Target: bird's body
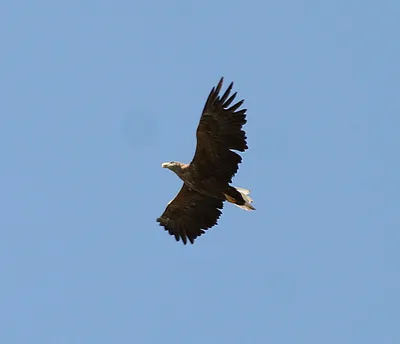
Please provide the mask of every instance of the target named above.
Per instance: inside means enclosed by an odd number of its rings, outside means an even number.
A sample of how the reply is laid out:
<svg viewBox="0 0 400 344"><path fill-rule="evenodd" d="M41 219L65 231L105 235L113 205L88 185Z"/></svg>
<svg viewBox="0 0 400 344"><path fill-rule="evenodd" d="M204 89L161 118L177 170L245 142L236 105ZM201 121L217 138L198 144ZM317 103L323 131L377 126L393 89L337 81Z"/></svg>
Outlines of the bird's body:
<svg viewBox="0 0 400 344"><path fill-rule="evenodd" d="M243 100L228 108L236 96L236 93L229 97L233 82L220 99L219 93L222 87L223 77L217 87L212 89L204 108L197 131L197 144L195 156L190 164L185 164L178 162L163 163L162 167L172 170L184 183L179 193L168 205L165 211L157 220L178 242L181 238L185 245L188 238L191 243L206 230L217 224L225 200L247 210L256 210L251 204L253 200L249 196L249 190L231 186L232 178L238 170L238 166L242 159L239 155L231 150L243 151L247 149L246 137L242 127L246 122L245 110L235 111L242 105Z"/></svg>
<svg viewBox="0 0 400 344"><path fill-rule="evenodd" d="M219 180L213 176L206 178L202 175L195 169L193 165L189 164L185 164L178 162L170 162L168 163L163 163L162 167L171 169L183 181L185 186L189 188L190 190L198 192L200 194L223 200L223 201L228 200L227 197L235 200L239 205L244 205L245 201L240 197L241 194L233 187L229 185L228 186L221 184Z"/></svg>

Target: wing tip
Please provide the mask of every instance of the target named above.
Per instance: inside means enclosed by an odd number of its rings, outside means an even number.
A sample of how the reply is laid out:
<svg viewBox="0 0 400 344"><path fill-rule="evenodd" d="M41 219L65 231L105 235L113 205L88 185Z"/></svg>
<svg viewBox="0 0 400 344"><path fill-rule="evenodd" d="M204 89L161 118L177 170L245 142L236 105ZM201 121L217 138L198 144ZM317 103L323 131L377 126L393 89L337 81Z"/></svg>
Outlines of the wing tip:
<svg viewBox="0 0 400 344"><path fill-rule="evenodd" d="M202 229L198 235L192 236L194 235L189 235L186 233L178 234L180 233L175 233L168 227L168 223L166 223L162 216L156 219L156 222L158 222L160 226L164 227L164 228L170 235L174 237L177 242L182 241L183 244L186 245L190 243L190 244L194 244L196 238L200 236L205 233Z"/></svg>

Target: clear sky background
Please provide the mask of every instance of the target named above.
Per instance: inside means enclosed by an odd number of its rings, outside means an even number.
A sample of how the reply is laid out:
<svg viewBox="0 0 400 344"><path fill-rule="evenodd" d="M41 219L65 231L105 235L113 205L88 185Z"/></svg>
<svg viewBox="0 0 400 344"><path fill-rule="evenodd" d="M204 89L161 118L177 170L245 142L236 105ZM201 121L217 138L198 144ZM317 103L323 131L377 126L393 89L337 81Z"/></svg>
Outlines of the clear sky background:
<svg viewBox="0 0 400 344"><path fill-rule="evenodd" d="M5 1L0 4L0 107L0 342L5 344L152 343L396 344L400 343L400 233L399 92L400 88L399 1L208 1L36 1ZM155 221L182 185L176 176L160 166L163 161L191 161L195 147L195 130L207 95L222 75L234 84L248 111L247 129L249 146L234 184L251 189L257 211L248 213L227 203L219 223L193 245L178 244Z"/></svg>

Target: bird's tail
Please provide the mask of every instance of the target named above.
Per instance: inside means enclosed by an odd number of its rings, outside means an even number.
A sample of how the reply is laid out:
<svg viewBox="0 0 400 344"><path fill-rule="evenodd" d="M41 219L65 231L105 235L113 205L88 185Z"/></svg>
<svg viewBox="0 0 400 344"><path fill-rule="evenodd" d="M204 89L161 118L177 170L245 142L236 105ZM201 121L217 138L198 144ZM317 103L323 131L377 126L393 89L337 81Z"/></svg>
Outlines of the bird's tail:
<svg viewBox="0 0 400 344"><path fill-rule="evenodd" d="M232 189L231 196L226 194L225 195L227 201L232 203L241 208L248 211L252 210L256 210L255 209L252 205L253 199L249 196L250 192L249 190L242 188L237 187L233 187L232 186L231 191ZM238 193L240 194L241 198L240 200Z"/></svg>
<svg viewBox="0 0 400 344"><path fill-rule="evenodd" d="M252 210L256 210L255 209L251 203L253 202L253 199L249 196L250 192L250 190L238 187L235 187L235 188L241 195L246 204L242 205L235 204L239 207L243 209L248 211Z"/></svg>

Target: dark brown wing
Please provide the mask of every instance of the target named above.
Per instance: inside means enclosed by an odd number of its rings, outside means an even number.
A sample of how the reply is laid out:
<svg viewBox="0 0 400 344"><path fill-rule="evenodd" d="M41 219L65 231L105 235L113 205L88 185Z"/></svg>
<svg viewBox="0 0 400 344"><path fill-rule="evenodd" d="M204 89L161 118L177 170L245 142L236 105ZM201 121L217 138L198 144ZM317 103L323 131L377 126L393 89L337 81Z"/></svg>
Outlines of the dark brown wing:
<svg viewBox="0 0 400 344"><path fill-rule="evenodd" d="M184 184L175 198L171 201L162 215L157 220L169 233L174 236L177 241L182 240L185 245L187 243L187 239L193 244L195 239L199 236L205 233L206 230L217 224L217 221L221 214L220 208L222 210L224 201L203 195L190 189Z"/></svg>
<svg viewBox="0 0 400 344"><path fill-rule="evenodd" d="M220 183L232 183L232 177L236 174L238 167L242 160L240 156L231 150L244 152L248 147L245 133L241 128L246 122L246 109L238 110L245 100L242 100L231 106L236 96L236 92L230 96L233 85L232 82L223 95L219 96L223 82L222 77L217 86L212 89L205 104L197 131L197 145L195 154L191 164L192 168L200 175L204 178L211 177L215 177Z"/></svg>

